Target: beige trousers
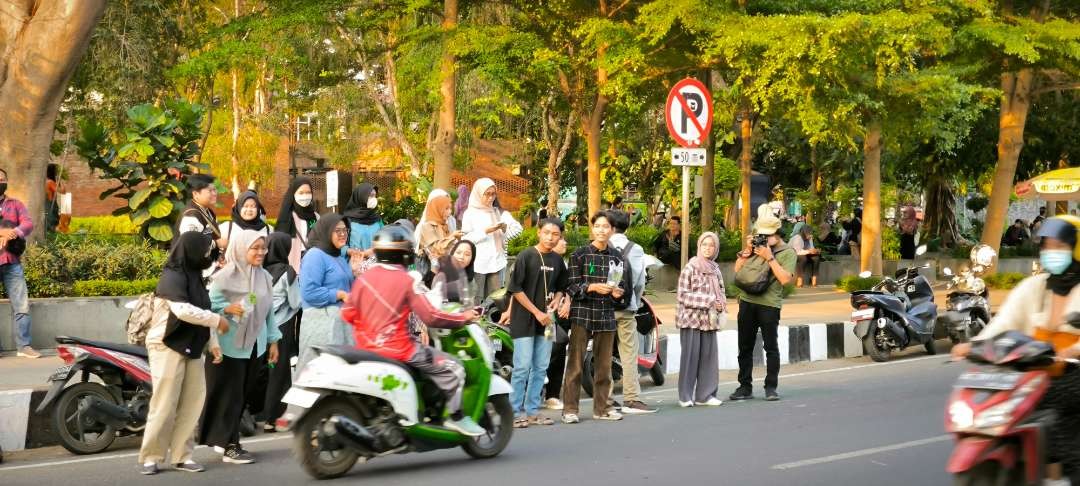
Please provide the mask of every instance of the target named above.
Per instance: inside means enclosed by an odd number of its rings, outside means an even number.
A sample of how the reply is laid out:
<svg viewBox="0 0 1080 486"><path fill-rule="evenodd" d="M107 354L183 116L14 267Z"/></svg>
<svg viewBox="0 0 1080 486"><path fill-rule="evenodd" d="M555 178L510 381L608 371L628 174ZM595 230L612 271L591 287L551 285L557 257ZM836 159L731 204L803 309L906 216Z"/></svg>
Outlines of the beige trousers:
<svg viewBox="0 0 1080 486"><path fill-rule="evenodd" d="M638 364L638 336L636 320L632 311L616 311L618 339L618 347L622 369L623 398L625 403L639 400L640 388Z"/></svg>
<svg viewBox="0 0 1080 486"><path fill-rule="evenodd" d="M194 449L194 434L203 409L206 390L204 359L190 359L161 344L147 344L153 387L153 393L139 457L139 465L151 462L158 464L164 463L168 450L172 452L171 464L180 464L190 460Z"/></svg>

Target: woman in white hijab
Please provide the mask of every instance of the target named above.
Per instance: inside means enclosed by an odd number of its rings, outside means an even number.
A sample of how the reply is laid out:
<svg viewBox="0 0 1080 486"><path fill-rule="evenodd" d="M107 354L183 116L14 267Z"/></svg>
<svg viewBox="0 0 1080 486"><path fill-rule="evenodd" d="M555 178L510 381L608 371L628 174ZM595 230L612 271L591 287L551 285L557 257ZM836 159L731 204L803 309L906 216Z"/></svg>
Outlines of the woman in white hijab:
<svg viewBox="0 0 1080 486"><path fill-rule="evenodd" d="M477 296L482 298L502 287L501 274L507 265L507 257L505 249L507 243L508 213L496 211L494 204L497 193L494 181L488 178L480 178L473 186L469 199L469 208L464 212L462 227L466 239L473 242L476 246L474 265Z"/></svg>
<svg viewBox="0 0 1080 486"><path fill-rule="evenodd" d="M233 235L226 253L226 264L214 277L209 289L212 311L226 314L230 323L229 330L219 338L224 358L220 364L206 364L207 397L201 426L200 443L223 450L223 462L245 464L254 462L254 458L239 445L239 424L247 399L245 389L258 374L262 365L261 357L268 352L266 366L276 366L278 359L278 341L282 336L272 312L273 296L273 278L262 266L268 250L268 243L265 236L255 231L245 230ZM260 404L262 397L254 397Z"/></svg>

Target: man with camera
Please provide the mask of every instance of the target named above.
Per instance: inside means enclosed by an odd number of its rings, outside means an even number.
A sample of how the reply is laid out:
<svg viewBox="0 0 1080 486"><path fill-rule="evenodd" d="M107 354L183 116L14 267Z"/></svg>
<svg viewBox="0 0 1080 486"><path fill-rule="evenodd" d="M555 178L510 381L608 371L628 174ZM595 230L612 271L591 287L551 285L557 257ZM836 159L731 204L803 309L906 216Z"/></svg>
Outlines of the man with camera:
<svg viewBox="0 0 1080 486"><path fill-rule="evenodd" d="M777 338L784 287L793 281L797 258L795 251L788 247L777 233L782 223L767 204L759 207L753 235L747 238L748 245L738 256L735 266L735 284L741 290L738 317L739 373L738 377L739 387L730 395L729 400L744 400L753 398L752 383L753 353L757 332L761 329L766 360L765 398L768 402L780 400L777 391L779 367L779 352Z"/></svg>

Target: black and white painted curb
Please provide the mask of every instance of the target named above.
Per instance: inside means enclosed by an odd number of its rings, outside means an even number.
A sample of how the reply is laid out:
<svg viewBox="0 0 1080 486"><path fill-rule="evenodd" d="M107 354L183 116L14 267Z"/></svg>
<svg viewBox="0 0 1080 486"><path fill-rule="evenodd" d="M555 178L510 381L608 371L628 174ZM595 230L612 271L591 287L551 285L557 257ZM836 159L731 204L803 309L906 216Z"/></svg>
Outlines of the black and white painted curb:
<svg viewBox="0 0 1080 486"><path fill-rule="evenodd" d="M778 348L781 364L818 361L830 359L858 357L863 355L862 342L853 334L854 324L849 322L841 323L824 323L786 326L781 324L778 329ZM724 330L717 333L718 347L718 367L722 370L738 370L738 332L734 330ZM670 334L667 341L666 372L670 374L679 373L681 350L679 334ZM754 351L754 366L764 366L764 357L760 333Z"/></svg>
<svg viewBox="0 0 1080 486"><path fill-rule="evenodd" d="M862 343L854 336L852 323L823 323L803 325L780 326L778 330L778 343L781 365L786 364L863 356ZM50 419L52 410L38 415L33 412L44 397L47 389L21 389L23 390L0 391L0 451L13 451L55 445L59 443ZM724 370L738 370L738 333L734 329L717 332L719 351L718 368ZM678 334L669 334L666 341L666 374L679 373L681 348ZM764 366L764 359L760 334L754 352L754 366Z"/></svg>

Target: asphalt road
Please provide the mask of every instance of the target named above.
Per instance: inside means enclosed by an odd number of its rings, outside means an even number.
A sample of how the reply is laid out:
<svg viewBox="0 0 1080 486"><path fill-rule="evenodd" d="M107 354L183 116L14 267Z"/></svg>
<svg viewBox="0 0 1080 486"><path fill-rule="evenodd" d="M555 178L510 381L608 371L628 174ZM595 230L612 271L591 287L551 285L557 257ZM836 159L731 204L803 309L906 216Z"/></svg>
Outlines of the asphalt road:
<svg viewBox="0 0 1080 486"><path fill-rule="evenodd" d="M951 483L944 469L952 444L943 431L943 409L950 387L964 365L945 364L946 356L928 357L914 350L893 362L877 365L864 358L782 368L780 388L784 400L770 404L759 399L712 408L679 409L672 388L646 388L646 399L661 406L658 414L632 417L613 423L586 420L580 424L538 427L517 431L507 450L497 458L485 461L471 460L459 449L381 458L355 467L346 477L330 483L415 486L428 485L505 484L548 486L562 484L614 485L665 484L794 485L934 485ZM203 474L191 474L167 470L154 478L142 478L136 470L135 445L119 447L98 456L74 457L64 453L19 455L0 467L0 483L5 486L67 484L92 485L131 484L178 485L201 484L260 485L313 483L290 456L288 437L278 433L244 442L261 462L253 465L227 465L205 447L195 454L209 469ZM734 386L726 382L720 386L724 397Z"/></svg>

